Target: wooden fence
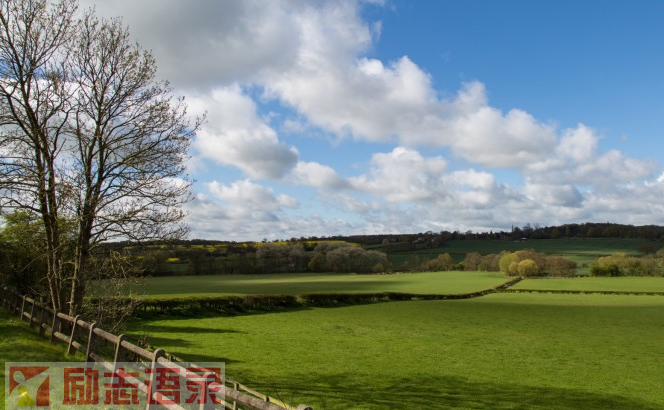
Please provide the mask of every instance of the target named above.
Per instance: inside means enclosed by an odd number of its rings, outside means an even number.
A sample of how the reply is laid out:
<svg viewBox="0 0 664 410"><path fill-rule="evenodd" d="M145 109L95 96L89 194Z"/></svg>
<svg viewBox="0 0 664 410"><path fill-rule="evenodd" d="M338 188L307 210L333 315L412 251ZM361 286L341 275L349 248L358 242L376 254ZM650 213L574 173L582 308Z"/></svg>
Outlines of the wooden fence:
<svg viewBox="0 0 664 410"><path fill-rule="evenodd" d="M43 338L50 337L51 343L64 342L67 346L67 354L74 355L77 351L84 354L87 362L95 362L112 372L117 371L116 364L121 362L140 361L151 367L153 376L155 367L160 366L176 369L182 374L186 373L185 368L167 358L163 349L148 350L130 342L125 334L117 336L99 328L96 324L84 321L79 316L73 317L61 312L56 312L50 307L27 296L22 296L7 287L0 289L0 301L2 306L6 308L13 314L28 322L30 327L38 329L39 336ZM210 410L220 408L236 410L242 409L257 410L312 410L308 405L291 406L273 397L263 394L232 380L225 379L225 389L218 383L207 384L210 394L214 394L221 401L221 405L206 403L200 410ZM180 405L161 404L170 410L184 410ZM138 383L138 387L143 393L148 394L148 387L143 383ZM111 345L113 349L107 349L105 358L101 345ZM158 401L156 391L152 397ZM219 393L214 393L215 389L219 389Z"/></svg>

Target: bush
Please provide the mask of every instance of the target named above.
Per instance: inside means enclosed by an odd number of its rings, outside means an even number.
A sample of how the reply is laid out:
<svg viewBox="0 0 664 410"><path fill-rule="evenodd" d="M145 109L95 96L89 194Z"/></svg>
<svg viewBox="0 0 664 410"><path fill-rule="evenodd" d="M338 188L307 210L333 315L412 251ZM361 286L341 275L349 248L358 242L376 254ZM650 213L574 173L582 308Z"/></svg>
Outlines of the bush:
<svg viewBox="0 0 664 410"><path fill-rule="evenodd" d="M625 253L615 253L609 256L598 258L595 265L599 268L603 268L606 272L600 270L596 276L622 276L626 275L637 276L657 276L661 275L661 270L658 261L651 257L637 257L629 255ZM613 272L617 269L618 273Z"/></svg>
<svg viewBox="0 0 664 410"><path fill-rule="evenodd" d="M608 277L623 276L622 272L618 266L613 264L601 266L596 264L592 264L590 268L590 275L598 277Z"/></svg>
<svg viewBox="0 0 664 410"><path fill-rule="evenodd" d="M518 256L514 253L504 252L501 256L499 260L499 268L501 272L507 275L512 275L512 268L514 263L518 264ZM516 272L514 270L514 275Z"/></svg>
<svg viewBox="0 0 664 410"><path fill-rule="evenodd" d="M545 261L545 266L543 271L553 276L574 276L576 273L577 263L564 258L559 256L548 256Z"/></svg>
<svg viewBox="0 0 664 410"><path fill-rule="evenodd" d="M519 262L517 266L517 271L520 276L528 277L537 276L539 273L539 269L537 264L534 260L530 259L526 259Z"/></svg>
<svg viewBox="0 0 664 410"><path fill-rule="evenodd" d="M455 265L449 253L438 254L438 257L435 259L426 261L422 266L422 270L429 271L445 271L453 269Z"/></svg>
<svg viewBox="0 0 664 410"><path fill-rule="evenodd" d="M558 256L548 256L542 253L538 253L531 249L526 249L511 253L507 252L503 252L499 256L487 255L483 260L486 258L488 267L495 263L498 258L498 266L501 272L509 276L514 276L518 275L525 276L532 276L550 274L556 276L573 276L576 272L577 263ZM521 265L523 261L529 261L528 263Z"/></svg>

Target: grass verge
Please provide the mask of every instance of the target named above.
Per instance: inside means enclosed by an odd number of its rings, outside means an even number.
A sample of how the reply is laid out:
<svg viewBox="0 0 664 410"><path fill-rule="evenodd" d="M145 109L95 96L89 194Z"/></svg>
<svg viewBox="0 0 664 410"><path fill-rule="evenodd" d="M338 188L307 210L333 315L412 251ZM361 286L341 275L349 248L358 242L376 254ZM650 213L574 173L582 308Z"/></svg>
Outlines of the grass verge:
<svg viewBox="0 0 664 410"><path fill-rule="evenodd" d="M44 339L40 339L36 329L31 329L26 322L22 322L15 316L11 316L6 309L0 307L0 367L3 371L0 375L0 408L4 409L5 401L5 363L10 362L66 362L81 359L77 357L67 356L65 353L66 348L64 344L53 345L48 341Z"/></svg>
<svg viewBox="0 0 664 410"><path fill-rule="evenodd" d="M581 277L577 278L563 278L525 279L514 285L511 289L520 290L540 290L563 291L588 291L611 292L664 292L664 277Z"/></svg>

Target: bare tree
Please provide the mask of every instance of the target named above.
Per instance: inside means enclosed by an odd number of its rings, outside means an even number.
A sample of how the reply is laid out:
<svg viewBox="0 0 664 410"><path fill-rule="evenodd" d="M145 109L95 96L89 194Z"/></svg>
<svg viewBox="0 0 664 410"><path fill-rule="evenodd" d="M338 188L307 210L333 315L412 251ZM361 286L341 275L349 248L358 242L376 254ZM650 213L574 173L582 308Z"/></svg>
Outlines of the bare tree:
<svg viewBox="0 0 664 410"><path fill-rule="evenodd" d="M130 42L128 32L119 19L99 20L89 11L82 20L74 53L74 64L79 71L75 79L75 111L72 117L72 138L76 149L68 181L76 192L73 202L78 229L71 301L74 306L80 306L84 292L86 270L92 248L102 241L120 237L135 240L169 239L182 237L188 230L180 223L185 215L180 206L189 199L189 183L184 174L190 138L201 122L190 125L187 118L186 107L181 99L174 101L168 83L155 80L156 63L151 53Z"/></svg>
<svg viewBox="0 0 664 410"><path fill-rule="evenodd" d="M201 118L190 124L183 100L174 98L168 83L156 80L156 62L151 54L129 40L129 33L119 19L102 20L89 10L79 17L75 0L62 0L51 6L45 0L2 0L3 7L0 18L3 30L0 47L0 64L3 70L0 82L0 112L4 127L0 136L0 148L9 153L0 166L1 187L10 194L2 206L28 209L41 215L45 224L57 232L59 219L63 217L75 221L74 254L64 261L56 235L47 233L48 255L54 274L49 274L53 307L61 310L68 304L71 315L81 309L87 281L93 277L92 265L104 266L92 261L95 249L103 242L115 239L147 240L178 238L186 233L181 206L189 197L190 183L186 177L185 166L190 139L200 125Z"/></svg>
<svg viewBox="0 0 664 410"><path fill-rule="evenodd" d="M14 1L2 0L0 14L0 142L2 152L0 163L0 188L3 208L21 209L39 215L44 225L44 240L47 257L47 275L51 300L54 308L60 310L66 302L66 295L61 291L64 285L63 262L59 224L60 220L60 202L57 158L64 146L64 136L69 114L69 101L66 77L69 72L67 51L74 35L76 4L70 1L63 1L49 7L44 1Z"/></svg>

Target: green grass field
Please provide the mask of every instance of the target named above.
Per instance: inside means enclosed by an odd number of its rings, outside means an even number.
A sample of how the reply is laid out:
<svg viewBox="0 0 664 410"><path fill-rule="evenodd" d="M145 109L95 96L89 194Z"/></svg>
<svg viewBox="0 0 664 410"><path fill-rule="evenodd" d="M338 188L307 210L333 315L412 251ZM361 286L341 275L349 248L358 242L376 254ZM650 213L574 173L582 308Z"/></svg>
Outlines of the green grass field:
<svg viewBox="0 0 664 410"><path fill-rule="evenodd" d="M80 360L81 358L77 356L69 356L65 355L66 346L64 344L52 345L47 340L38 338L38 331L35 329L30 329L27 322L20 322L17 317L10 316L7 310L0 308L0 367L3 371L0 375L0 408L4 409L5 401L5 375L4 371L6 362L66 362L74 360Z"/></svg>
<svg viewBox="0 0 664 410"><path fill-rule="evenodd" d="M647 296L526 294L495 294L470 300L396 302L338 308L315 308L290 312L216 318L146 321L134 324L134 332L152 334L152 344L193 361L225 361L227 376L293 403L308 403L316 409L553 409L614 409L647 410L664 409L664 392L662 388L664 353L660 343L664 336L664 297Z"/></svg>
<svg viewBox="0 0 664 410"><path fill-rule="evenodd" d="M660 348L664 335L664 296L601 295L593 294L501 293L465 300L392 302L332 308L300 308L296 310L225 317L135 319L130 325L133 335L149 334L151 344L190 361L225 361L227 375L262 392L294 404L308 403L316 410L353 409L365 410L396 409L574 410L579 409L664 410L664 349ZM148 278L142 292L148 297L170 297L263 294L398 292L430 294L465 293L489 288L507 281L503 274L487 272L431 272L389 275L312 274L179 276ZM475 251L485 254L526 248L567 257L583 264L618 251L636 254L642 240L580 239L576 240L540 240L521 243L493 241L453 241L438 249L419 251L423 255L449 252L457 257ZM37 338L36 332L0 311L0 360L7 361L66 361L63 345L53 346ZM664 278L605 278L537 279L521 281L514 289L649 292L664 292Z"/></svg>
<svg viewBox="0 0 664 410"><path fill-rule="evenodd" d="M600 291L623 292L664 292L664 277L607 277L603 278L597 277L584 277L580 278L566 278L560 279L556 278L546 279L526 279L521 281L511 288L515 289L549 290L562 291Z"/></svg>
<svg viewBox="0 0 664 410"><path fill-rule="evenodd" d="M158 277L148 278L139 293L152 297L169 297L262 294L281 294L296 295L306 293L352 293L397 292L431 294L458 294L486 289L507 281L503 274L495 272L453 272L444 272L409 273L389 275L321 274L287 274L241 275L179 276Z"/></svg>

